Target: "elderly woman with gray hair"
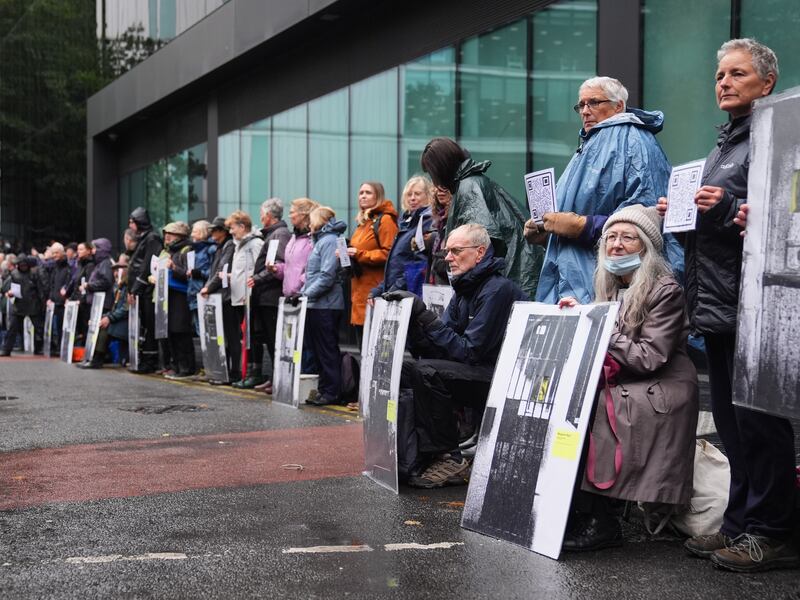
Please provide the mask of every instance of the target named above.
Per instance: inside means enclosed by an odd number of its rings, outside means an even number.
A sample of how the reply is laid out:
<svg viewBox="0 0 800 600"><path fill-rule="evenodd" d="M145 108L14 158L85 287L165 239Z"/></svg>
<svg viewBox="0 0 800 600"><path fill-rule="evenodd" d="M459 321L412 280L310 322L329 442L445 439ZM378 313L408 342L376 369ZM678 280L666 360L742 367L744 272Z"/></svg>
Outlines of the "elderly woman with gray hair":
<svg viewBox="0 0 800 600"><path fill-rule="evenodd" d="M741 228L734 220L740 210L747 207L750 127L754 100L772 94L778 77L778 60L772 49L748 38L727 41L718 51L715 92L719 108L728 114L728 122L721 127L716 145L707 158L701 184L695 196L698 212L696 229L684 235L687 271L687 296L690 321L693 331L704 336L708 364L712 411L716 427L730 461L731 479L728 504L720 531L712 535L693 537L684 546L693 555L711 559L715 566L733 571L749 572L800 565L800 556L792 544L795 479L794 433L790 420L732 405L733 372L742 254ZM659 209L666 212L667 198L659 198Z"/></svg>
<svg viewBox="0 0 800 600"><path fill-rule="evenodd" d="M579 146L556 184L556 212L544 213L542 225L530 220L525 224L525 237L531 243L545 245L546 251L536 293L536 300L555 304L560 298L572 296L582 303L592 302L593 294L593 274L596 266L594 249L607 218L621 208L637 204L652 206L657 198L666 193L671 167L655 136L663 128L664 116L661 111L645 111L627 106L628 92L619 80L608 77L594 77L583 82L579 89L578 102L572 107L581 119L582 127L579 133ZM680 279L683 268L682 250L673 237L669 234L665 239L668 257Z"/></svg>
<svg viewBox="0 0 800 600"><path fill-rule="evenodd" d="M248 376L233 386L238 388L247 389L258 387L269 393L271 386L267 378L262 374L263 348L266 343L270 359L274 361L274 353L279 300L282 290L282 282L269 267L284 260L284 253L291 234L283 218L283 204L280 198L274 197L263 202L260 209L260 219L263 226L261 232L264 242L256 261L253 274L246 283L252 289L251 308L251 351L248 369ZM273 240L277 241L277 251L274 259L269 266L267 260L270 244Z"/></svg>
<svg viewBox="0 0 800 600"><path fill-rule="evenodd" d="M597 267L594 277L594 294L596 301L621 301L620 312L609 344L606 360L606 384L600 391L591 428L591 440L586 458L581 490L573 498L573 508L563 545L564 551L587 551L619 545L622 541L621 527L607 499L613 498L650 504L687 505L692 495L695 436L698 413L698 387L696 369L685 351L689 328L683 291L663 255L661 220L654 207L635 205L620 209L605 222L597 254ZM562 298L559 303L563 308L578 304L576 298Z"/></svg>

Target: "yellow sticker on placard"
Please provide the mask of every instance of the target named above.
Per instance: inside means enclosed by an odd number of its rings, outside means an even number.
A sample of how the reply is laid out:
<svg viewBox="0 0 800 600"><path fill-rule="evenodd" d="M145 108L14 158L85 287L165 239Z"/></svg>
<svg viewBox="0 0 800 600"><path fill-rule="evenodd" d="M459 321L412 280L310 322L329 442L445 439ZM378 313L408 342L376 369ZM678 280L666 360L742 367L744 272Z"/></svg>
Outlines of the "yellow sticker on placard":
<svg viewBox="0 0 800 600"><path fill-rule="evenodd" d="M218 335L216 339L218 347L222 347L224 345L224 341L223 336L220 335L219 337Z"/></svg>
<svg viewBox="0 0 800 600"><path fill-rule="evenodd" d="M574 461L577 459L579 439L579 432L567 429L557 429L555 433L555 437L552 448L552 456Z"/></svg>
<svg viewBox="0 0 800 600"><path fill-rule="evenodd" d="M397 421L397 400L389 400L387 403L387 421L394 423Z"/></svg>
<svg viewBox="0 0 800 600"><path fill-rule="evenodd" d="M298 349L293 352L293 363L295 364L299 364L301 359L301 353Z"/></svg>

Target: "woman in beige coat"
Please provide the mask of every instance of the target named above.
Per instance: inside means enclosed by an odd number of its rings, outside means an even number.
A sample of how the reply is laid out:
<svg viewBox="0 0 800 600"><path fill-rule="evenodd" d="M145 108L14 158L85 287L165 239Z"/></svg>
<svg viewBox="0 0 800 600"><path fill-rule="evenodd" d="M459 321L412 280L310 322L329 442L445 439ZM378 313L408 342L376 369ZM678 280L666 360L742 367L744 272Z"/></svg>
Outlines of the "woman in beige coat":
<svg viewBox="0 0 800 600"><path fill-rule="evenodd" d="M592 442L587 456L581 491L573 498L573 512L564 541L563 550L591 550L618 545L623 541L619 522L608 507L608 498L659 504L684 505L691 499L695 437L698 412L698 389L696 369L685 351L689 327L683 290L674 278L664 257L660 218L655 209L634 205L618 211L605 224L598 251L598 266L594 279L596 301L621 301L620 311L609 345L606 362L616 373L609 383L610 403L604 389L600 389L591 430ZM575 299L564 298L560 306L575 306Z"/></svg>

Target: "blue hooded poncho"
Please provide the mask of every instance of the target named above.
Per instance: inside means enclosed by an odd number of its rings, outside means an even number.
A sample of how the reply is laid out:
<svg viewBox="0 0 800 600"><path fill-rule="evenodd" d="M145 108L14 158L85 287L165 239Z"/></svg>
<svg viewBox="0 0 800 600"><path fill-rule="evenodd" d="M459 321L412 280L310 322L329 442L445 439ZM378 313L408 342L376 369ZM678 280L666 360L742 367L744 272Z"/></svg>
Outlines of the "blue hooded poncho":
<svg viewBox="0 0 800 600"><path fill-rule="evenodd" d="M646 111L630 108L625 112L602 121L590 129L589 133L580 130L581 146L568 164L556 185L557 211L589 216L609 216L623 207L634 204L654 206L659 196L666 196L671 167L665 154L654 136L662 129L664 118L660 111ZM554 305L562 297L573 296L582 304L593 301L593 275L596 265L596 248L580 241L551 234L537 288L536 300ZM664 237L666 254L680 281L683 273L683 250L671 234Z"/></svg>

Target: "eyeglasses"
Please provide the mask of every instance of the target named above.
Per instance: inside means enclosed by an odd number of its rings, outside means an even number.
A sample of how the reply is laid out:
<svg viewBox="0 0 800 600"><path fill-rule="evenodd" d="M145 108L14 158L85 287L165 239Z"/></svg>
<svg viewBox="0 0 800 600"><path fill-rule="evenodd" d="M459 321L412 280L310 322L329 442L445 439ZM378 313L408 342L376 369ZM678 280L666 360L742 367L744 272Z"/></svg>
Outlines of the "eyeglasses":
<svg viewBox="0 0 800 600"><path fill-rule="evenodd" d="M615 233L609 233L602 237L607 245L615 245L619 241L625 246L629 246L640 240L639 236L629 234L625 234L619 235Z"/></svg>
<svg viewBox="0 0 800 600"><path fill-rule="evenodd" d="M592 99L587 101L579 103L573 106L573 110L577 113L580 113L587 105L592 112L600 105L604 103L612 102L612 100L600 100Z"/></svg>
<svg viewBox="0 0 800 600"><path fill-rule="evenodd" d="M454 256L459 256L465 249L470 248L477 248L481 246L473 245L471 246L467 246L457 247L459 246L449 247L444 249L446 253L450 253Z"/></svg>

